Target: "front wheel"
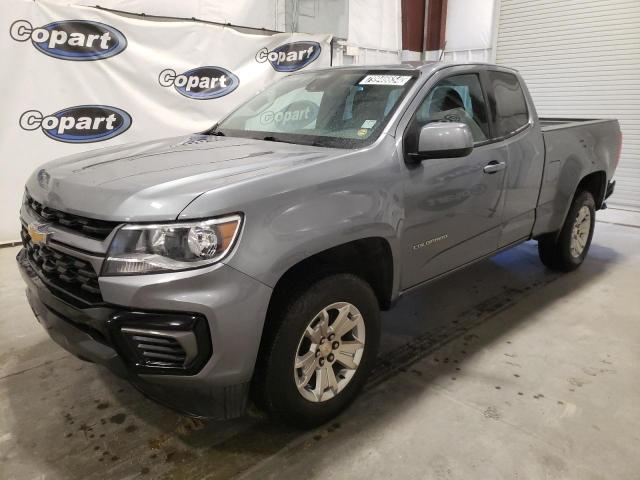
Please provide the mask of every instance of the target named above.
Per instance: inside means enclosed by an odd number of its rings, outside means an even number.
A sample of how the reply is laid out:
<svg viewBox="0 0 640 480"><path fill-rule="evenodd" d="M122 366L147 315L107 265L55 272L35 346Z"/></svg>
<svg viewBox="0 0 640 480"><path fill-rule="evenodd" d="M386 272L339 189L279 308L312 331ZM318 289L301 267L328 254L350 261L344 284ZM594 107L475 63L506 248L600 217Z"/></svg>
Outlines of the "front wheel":
<svg viewBox="0 0 640 480"><path fill-rule="evenodd" d="M581 191L575 196L562 228L558 234L548 234L539 239L538 244L539 255L542 262L549 268L566 272L574 270L582 264L589 250L595 226L595 202L592 194L586 191Z"/></svg>
<svg viewBox="0 0 640 480"><path fill-rule="evenodd" d="M380 316L376 297L370 286L360 278L349 274L336 274L319 280L290 299L277 314L279 318L272 318L270 328L274 329L266 340L270 342L258 362L263 364L257 366L260 402L270 412L290 424L301 427L312 427L330 420L351 403L363 386L376 358L380 335Z"/></svg>

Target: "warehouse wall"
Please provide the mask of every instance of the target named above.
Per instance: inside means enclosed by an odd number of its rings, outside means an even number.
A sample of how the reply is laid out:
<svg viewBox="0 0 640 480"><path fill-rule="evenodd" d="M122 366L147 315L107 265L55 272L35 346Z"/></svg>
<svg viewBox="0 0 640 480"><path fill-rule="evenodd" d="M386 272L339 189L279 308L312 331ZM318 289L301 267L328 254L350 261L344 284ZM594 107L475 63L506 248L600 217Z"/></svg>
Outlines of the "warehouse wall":
<svg viewBox="0 0 640 480"><path fill-rule="evenodd" d="M424 57L428 60L439 60L442 53L442 60L449 62L488 62L492 61L493 52L492 48L494 41L496 20L496 5L498 0L447 0L446 5L446 29L444 54L439 50L426 51Z"/></svg>
<svg viewBox="0 0 640 480"><path fill-rule="evenodd" d="M519 70L527 82L540 115L555 117L600 118L614 118L620 121L624 138L621 161L616 173L617 189L609 204L640 210L640 1L619 0L597 1L501 0L500 21L497 42L496 61Z"/></svg>
<svg viewBox="0 0 640 480"><path fill-rule="evenodd" d="M640 0L562 0L448 0L447 5L445 61L458 62L494 62L518 69L523 75L530 89L540 115L553 117L614 118L620 121L624 137L621 161L616 174L617 189L609 204L623 208L640 209ZM438 59L441 51L432 51L425 54L428 59Z"/></svg>
<svg viewBox="0 0 640 480"><path fill-rule="evenodd" d="M496 0L448 0L446 30L446 45L443 60L453 62L490 62L492 55L492 47L495 17Z"/></svg>
<svg viewBox="0 0 640 480"><path fill-rule="evenodd" d="M349 0L349 25L347 39L337 41L333 65L342 65L357 64L361 65L372 64L392 64L401 62L401 0Z"/></svg>

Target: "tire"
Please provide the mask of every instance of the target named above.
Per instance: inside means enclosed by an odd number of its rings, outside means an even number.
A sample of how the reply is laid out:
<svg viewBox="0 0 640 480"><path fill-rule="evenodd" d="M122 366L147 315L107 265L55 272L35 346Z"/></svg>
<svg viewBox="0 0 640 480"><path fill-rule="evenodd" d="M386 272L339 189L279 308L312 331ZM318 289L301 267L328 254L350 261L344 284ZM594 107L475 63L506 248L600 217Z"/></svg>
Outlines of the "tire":
<svg viewBox="0 0 640 480"><path fill-rule="evenodd" d="M295 293L288 291L293 296L274 312L270 312L269 329L265 333L264 344L258 359L254 381L254 400L270 414L291 425L302 428L310 428L326 422L335 417L353 401L363 386L375 362L380 338L380 315L377 299L370 285L358 277L350 274L333 274L316 281ZM335 383L329 381L329 369L334 372ZM352 329L339 336L335 336L353 325ZM300 368L294 368L297 361Z"/></svg>
<svg viewBox="0 0 640 480"><path fill-rule="evenodd" d="M575 196L564 223L559 233L546 234L538 240L538 248L539 256L543 264L551 269L566 272L573 271L582 264L588 253L592 240L595 224L595 202L592 194L586 191L580 191ZM580 227L575 226L580 223Z"/></svg>

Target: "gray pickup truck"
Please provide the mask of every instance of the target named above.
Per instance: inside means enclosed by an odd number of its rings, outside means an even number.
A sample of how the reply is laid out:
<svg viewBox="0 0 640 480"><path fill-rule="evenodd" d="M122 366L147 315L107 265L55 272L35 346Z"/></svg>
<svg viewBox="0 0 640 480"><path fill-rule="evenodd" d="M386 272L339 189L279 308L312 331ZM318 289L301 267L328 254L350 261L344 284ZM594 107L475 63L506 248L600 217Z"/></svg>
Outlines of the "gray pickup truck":
<svg viewBox="0 0 640 480"><path fill-rule="evenodd" d="M620 155L621 136L617 120L539 119L526 86L516 71L491 64L427 64L336 68L292 74L258 94L206 132L86 152L45 164L29 178L21 211L23 249L18 256L30 303L39 321L55 341L80 358L105 365L160 402L193 416L222 419L242 415L249 400L292 425L313 426L334 417L356 397L375 361L380 337L380 309L389 309L401 295L481 259L531 239L537 239L541 261L549 268L570 271L583 263L593 235L595 214L615 188L612 179Z"/></svg>

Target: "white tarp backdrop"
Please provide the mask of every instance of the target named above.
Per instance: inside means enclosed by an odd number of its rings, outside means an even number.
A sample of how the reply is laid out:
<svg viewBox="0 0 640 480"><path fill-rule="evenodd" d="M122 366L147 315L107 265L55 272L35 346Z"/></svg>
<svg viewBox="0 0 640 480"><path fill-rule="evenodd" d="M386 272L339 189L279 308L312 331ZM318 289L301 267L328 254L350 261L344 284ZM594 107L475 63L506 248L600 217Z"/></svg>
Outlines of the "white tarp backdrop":
<svg viewBox="0 0 640 480"><path fill-rule="evenodd" d="M349 31L348 38L349 44L365 47L397 51L401 50L401 15L400 0L349 0Z"/></svg>
<svg viewBox="0 0 640 480"><path fill-rule="evenodd" d="M105 8L133 13L171 17L188 18L196 18L201 20L239 25L247 27L279 30L277 23L277 14L284 11L284 0L240 0L232 1L210 0L47 0L60 5L67 5L71 4L89 6L99 5Z"/></svg>
<svg viewBox="0 0 640 480"><path fill-rule="evenodd" d="M446 32L446 51L458 51L488 49L492 47L492 40L495 0L448 0L447 7Z"/></svg>
<svg viewBox="0 0 640 480"><path fill-rule="evenodd" d="M3 0L0 9L0 29L3 39L0 45L3 73L0 77L0 88L6 93L0 123L0 243L17 240L19 231L18 212L25 179L39 164L64 155L129 142L172 136L201 131L214 124L220 117L270 83L292 71L331 65L330 35L286 34L264 35L248 35L229 28L189 21L155 21L115 14L93 8L30 0Z"/></svg>

